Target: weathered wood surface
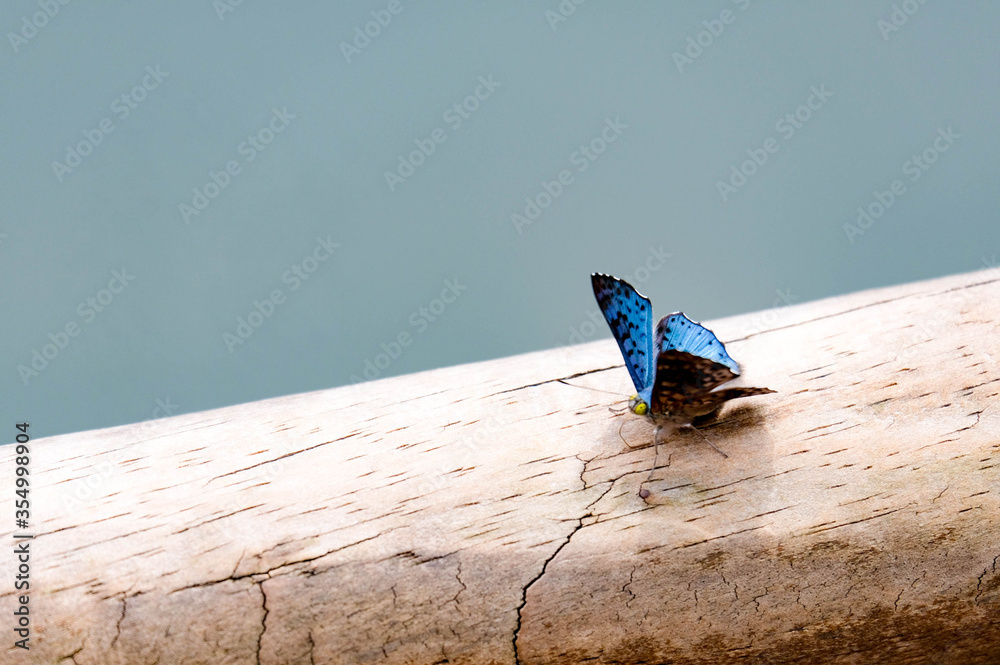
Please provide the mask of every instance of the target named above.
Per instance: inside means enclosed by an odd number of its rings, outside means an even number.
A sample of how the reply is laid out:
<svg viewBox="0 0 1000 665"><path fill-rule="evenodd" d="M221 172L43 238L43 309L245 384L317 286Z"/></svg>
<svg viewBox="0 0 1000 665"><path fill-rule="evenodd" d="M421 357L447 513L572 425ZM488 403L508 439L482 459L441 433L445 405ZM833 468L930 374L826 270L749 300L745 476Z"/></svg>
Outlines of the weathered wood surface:
<svg viewBox="0 0 1000 665"><path fill-rule="evenodd" d="M996 402L1000 386L1000 277L995 270L888 288L709 323L744 367L743 384L774 387L779 393L728 404L704 433L730 456L724 460L691 432L663 442L648 504L636 495L654 460L650 424L629 414L615 416L608 407L632 391L617 348L612 340L122 427L33 442L32 638L30 655L11 647L10 631L0 659L10 663L515 663L605 662L610 663L1000 663L1000 432ZM13 453L5 448L1 459L5 486L12 479ZM12 490L7 490L0 513L13 516ZM3 585L3 608L13 608L12 584Z"/></svg>

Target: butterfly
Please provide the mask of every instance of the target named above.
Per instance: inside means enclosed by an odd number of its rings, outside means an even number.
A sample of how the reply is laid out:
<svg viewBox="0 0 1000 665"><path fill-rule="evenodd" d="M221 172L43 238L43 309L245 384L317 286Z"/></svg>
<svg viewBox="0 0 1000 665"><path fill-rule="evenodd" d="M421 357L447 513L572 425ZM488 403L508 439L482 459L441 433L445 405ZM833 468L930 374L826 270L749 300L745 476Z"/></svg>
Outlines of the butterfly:
<svg viewBox="0 0 1000 665"><path fill-rule="evenodd" d="M651 301L622 279L594 272L592 276L593 292L620 348L637 393L630 398L629 408L634 414L650 417L659 428L669 425L676 427L690 426L693 419L716 410L725 402L737 398L775 393L770 388L738 387L714 390L719 386L740 376L740 369L713 332L677 311L660 319L654 330Z"/></svg>

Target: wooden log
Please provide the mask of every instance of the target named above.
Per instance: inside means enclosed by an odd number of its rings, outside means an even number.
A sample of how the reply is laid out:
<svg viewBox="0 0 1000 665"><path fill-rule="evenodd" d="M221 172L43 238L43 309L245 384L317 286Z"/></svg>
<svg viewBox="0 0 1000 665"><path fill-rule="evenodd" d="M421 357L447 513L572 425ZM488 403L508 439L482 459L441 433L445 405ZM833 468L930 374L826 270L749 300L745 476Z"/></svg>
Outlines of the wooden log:
<svg viewBox="0 0 1000 665"><path fill-rule="evenodd" d="M611 340L103 430L54 437L30 443L31 514L30 547L30 653L16 647L10 629L1 660L6 663L629 663L1000 663L1000 436L996 400L1000 387L1000 275L994 270L848 295L709 323L746 371L739 383L771 387L779 393L730 403L700 431L730 456L724 460L693 433L679 433L660 444L659 466L645 483L653 464L652 428L644 419L609 411L633 391L617 348ZM14 449L2 450L3 515L13 516ZM8 629L17 595L9 581L2 592Z"/></svg>

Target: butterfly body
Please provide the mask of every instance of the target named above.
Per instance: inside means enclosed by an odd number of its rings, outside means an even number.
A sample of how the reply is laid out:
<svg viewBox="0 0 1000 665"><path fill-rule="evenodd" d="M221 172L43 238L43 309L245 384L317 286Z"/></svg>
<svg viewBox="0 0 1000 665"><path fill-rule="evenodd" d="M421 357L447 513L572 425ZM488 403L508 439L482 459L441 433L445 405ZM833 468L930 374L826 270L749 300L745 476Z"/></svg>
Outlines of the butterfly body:
<svg viewBox="0 0 1000 665"><path fill-rule="evenodd" d="M618 343L637 392L630 400L630 410L637 415L647 416L660 426L689 426L694 418L710 413L731 399L773 393L772 389L745 387L715 389L741 375L739 365L729 356L722 342L708 329L679 312L662 317L654 328L651 302L626 282L611 276L596 273L591 276L596 299Z"/></svg>

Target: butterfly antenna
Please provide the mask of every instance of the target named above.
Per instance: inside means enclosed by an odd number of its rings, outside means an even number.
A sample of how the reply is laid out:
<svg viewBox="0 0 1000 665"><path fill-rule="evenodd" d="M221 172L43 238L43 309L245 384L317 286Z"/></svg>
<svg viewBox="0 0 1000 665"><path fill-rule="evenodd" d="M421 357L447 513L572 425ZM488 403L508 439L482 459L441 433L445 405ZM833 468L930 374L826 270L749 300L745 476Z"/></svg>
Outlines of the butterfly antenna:
<svg viewBox="0 0 1000 665"><path fill-rule="evenodd" d="M725 458L728 458L728 455L716 446L699 430L693 426L688 426L693 430L699 434L707 444L720 454Z"/></svg>
<svg viewBox="0 0 1000 665"><path fill-rule="evenodd" d="M568 386L574 387L586 390L604 393L613 395L620 396L620 393L585 386L581 386L567 382L561 379L558 382ZM609 411L618 415L629 409L627 405L618 410L609 407ZM621 398L614 403L627 401L627 398Z"/></svg>
<svg viewBox="0 0 1000 665"><path fill-rule="evenodd" d="M621 395L617 392L610 391L594 388L587 386L582 386L566 382L565 380L560 379L556 381L565 385L582 389L592 391L605 393L615 395Z"/></svg>

